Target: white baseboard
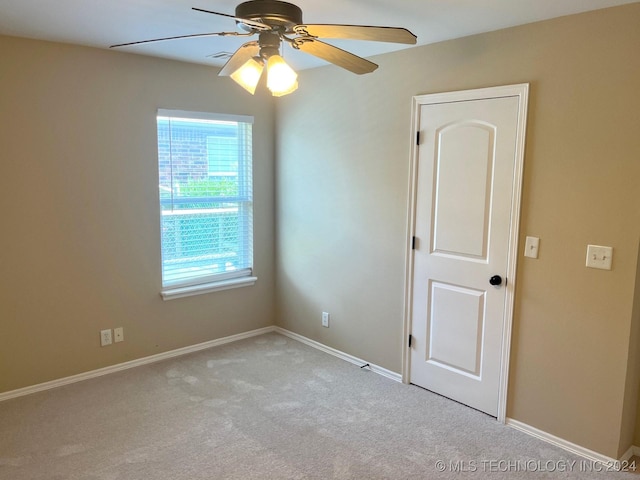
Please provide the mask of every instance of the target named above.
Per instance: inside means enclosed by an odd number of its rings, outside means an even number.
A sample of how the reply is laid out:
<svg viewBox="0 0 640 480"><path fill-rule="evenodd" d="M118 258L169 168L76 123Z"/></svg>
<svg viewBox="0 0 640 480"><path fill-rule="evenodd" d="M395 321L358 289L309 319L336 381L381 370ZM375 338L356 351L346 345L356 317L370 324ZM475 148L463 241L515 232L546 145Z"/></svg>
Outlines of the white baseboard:
<svg viewBox="0 0 640 480"><path fill-rule="evenodd" d="M248 338L268 333L275 332L293 339L331 355L358 366L369 365L370 370L378 374L400 383L402 382L402 375L361 359L280 327L270 326L193 345L150 356L55 380L6 392L0 394L0 402L19 397L102 376L136 367L158 362ZM618 460L580 446L514 419L506 418L506 425L523 432L594 462L598 462L616 470L620 470L622 465L633 456L640 456L640 447L633 446Z"/></svg>
<svg viewBox="0 0 640 480"><path fill-rule="evenodd" d="M638 447L632 447L624 454L622 458L618 460L580 446L559 437L553 435L521 422L510 418L506 418L506 425L570 452L580 456L590 461L600 463L613 470L620 470L623 464L630 459L633 455L637 455Z"/></svg>
<svg viewBox="0 0 640 480"><path fill-rule="evenodd" d="M274 331L290 338L329 354L348 362L360 366L366 365L368 364L371 371L378 374L400 383L402 382L402 378L401 374L389 370L343 352L303 336L280 327L275 327Z"/></svg>
<svg viewBox="0 0 640 480"><path fill-rule="evenodd" d="M0 393L0 402L67 385L137 367L158 362L248 338L272 332L276 332L346 361L359 366L369 363L363 360L327 346L303 336L276 326L270 326L197 344L126 362L62 378L22 388ZM401 382L401 375L373 364L369 364L372 371L395 381Z"/></svg>
<svg viewBox="0 0 640 480"><path fill-rule="evenodd" d="M623 454L623 456L618 460L621 462L628 462L630 458L637 454L636 452L638 447L632 446Z"/></svg>
<svg viewBox="0 0 640 480"><path fill-rule="evenodd" d="M197 344L126 362L71 376L35 385L6 392L0 394L0 402L11 399L63 386L140 366L150 364L229 343L275 331L276 327L270 326L262 328Z"/></svg>

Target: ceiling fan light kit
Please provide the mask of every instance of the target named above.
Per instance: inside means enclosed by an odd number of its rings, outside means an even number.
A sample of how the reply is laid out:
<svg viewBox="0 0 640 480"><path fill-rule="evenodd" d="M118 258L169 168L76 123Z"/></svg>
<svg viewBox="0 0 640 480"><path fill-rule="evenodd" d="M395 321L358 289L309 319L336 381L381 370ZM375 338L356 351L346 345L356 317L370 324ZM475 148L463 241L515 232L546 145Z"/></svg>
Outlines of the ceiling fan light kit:
<svg viewBox="0 0 640 480"><path fill-rule="evenodd" d="M194 34L163 38L113 45L109 48L122 47L160 41L212 36L249 36L258 35L258 40L245 43L234 53L220 71L219 76L229 76L249 93L254 94L266 66L267 76L266 83L273 96L283 96L296 90L298 86L297 75L279 54L282 42L288 43L291 47L327 61L356 74L367 74L378 68L376 64L332 45L322 42L319 38L330 38L349 39L407 44L416 44L417 38L406 28L353 25L323 25L303 24L301 9L293 4L277 0L251 0L239 4L235 10L235 16L194 7L193 10L235 19L237 26L245 33L233 32L221 32Z"/></svg>
<svg viewBox="0 0 640 480"><path fill-rule="evenodd" d="M289 94L298 89L297 75L293 69L288 65L280 55L274 54L267 61L267 88L271 91L272 95L277 97ZM254 94L262 76L264 69L264 62L259 58L251 58L229 76L243 88L250 93Z"/></svg>

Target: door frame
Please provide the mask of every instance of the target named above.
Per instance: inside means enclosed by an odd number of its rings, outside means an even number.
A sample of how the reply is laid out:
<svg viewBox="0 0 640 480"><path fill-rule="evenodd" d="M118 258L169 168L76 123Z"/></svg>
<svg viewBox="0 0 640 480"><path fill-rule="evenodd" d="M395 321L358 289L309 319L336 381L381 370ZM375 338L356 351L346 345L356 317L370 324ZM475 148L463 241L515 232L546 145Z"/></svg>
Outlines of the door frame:
<svg viewBox="0 0 640 480"><path fill-rule="evenodd" d="M417 136L419 129L421 107L424 105L510 97L518 97L518 123L517 127L511 215L506 278L507 277L505 304L502 332L502 345L498 402L498 414L497 419L501 424L506 422L507 393L515 292L521 203L529 84L520 84L413 96L412 100L410 168L405 268L403 326L403 339L402 382L408 385L410 377L410 351L408 340L412 327L413 278L414 251L412 247L416 219L418 150Z"/></svg>

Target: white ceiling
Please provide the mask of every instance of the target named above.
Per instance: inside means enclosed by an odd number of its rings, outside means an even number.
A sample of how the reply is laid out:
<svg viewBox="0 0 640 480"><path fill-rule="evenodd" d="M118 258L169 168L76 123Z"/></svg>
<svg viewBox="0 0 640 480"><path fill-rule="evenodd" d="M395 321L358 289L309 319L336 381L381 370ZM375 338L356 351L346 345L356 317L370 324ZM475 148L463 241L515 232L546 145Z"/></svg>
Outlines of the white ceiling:
<svg viewBox="0 0 640 480"><path fill-rule="evenodd" d="M191 6L234 15L237 2L226 0L58 0L45 2L41 0L0 0L0 34L40 39L103 48L113 44L163 37L200 33L236 30L234 19L193 11ZM581 12L636 2L640 0L394 0L289 0L302 8L304 23L327 23L392 26L406 27L417 35L419 46L435 42ZM219 66L226 62L208 57L219 52L232 52L247 39L231 37L208 37L206 38L169 41L119 49L122 51ZM342 40L328 42L364 57L401 49L408 46L374 42ZM296 69L310 68L326 64L321 60L286 47L284 57Z"/></svg>

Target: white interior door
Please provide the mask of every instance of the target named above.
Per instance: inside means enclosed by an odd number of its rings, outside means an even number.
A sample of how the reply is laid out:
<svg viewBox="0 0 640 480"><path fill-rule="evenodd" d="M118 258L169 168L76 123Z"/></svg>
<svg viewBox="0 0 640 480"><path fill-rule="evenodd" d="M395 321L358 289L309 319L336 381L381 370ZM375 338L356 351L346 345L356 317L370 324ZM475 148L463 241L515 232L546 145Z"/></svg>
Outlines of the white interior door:
<svg viewBox="0 0 640 480"><path fill-rule="evenodd" d="M513 209L519 209L520 173L518 159L523 141L517 136L523 131L522 99L519 95L491 96L484 92L479 98L443 100L442 96L420 96L415 115L420 138L415 157L414 245L412 270L411 315L410 382L492 415L498 417L501 382L506 386L505 349L506 334L510 334L511 305L506 296L514 283L509 271L515 273L515 250L517 219Z"/></svg>

